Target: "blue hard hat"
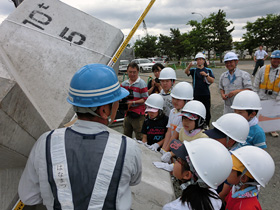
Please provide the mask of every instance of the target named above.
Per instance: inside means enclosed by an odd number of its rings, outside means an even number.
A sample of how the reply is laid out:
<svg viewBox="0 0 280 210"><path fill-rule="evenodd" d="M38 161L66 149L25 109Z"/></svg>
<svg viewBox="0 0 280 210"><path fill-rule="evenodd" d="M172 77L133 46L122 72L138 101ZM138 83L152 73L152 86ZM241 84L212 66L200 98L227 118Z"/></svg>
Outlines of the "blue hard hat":
<svg viewBox="0 0 280 210"><path fill-rule="evenodd" d="M71 104L80 107L96 107L112 103L116 101L120 100L130 94L128 91L120 86L117 76L112 68L103 64L90 64L83 67L76 72L72 78L70 85L67 101Z"/></svg>
<svg viewBox="0 0 280 210"><path fill-rule="evenodd" d="M280 50L276 50L272 52L271 57L272 58L280 58Z"/></svg>

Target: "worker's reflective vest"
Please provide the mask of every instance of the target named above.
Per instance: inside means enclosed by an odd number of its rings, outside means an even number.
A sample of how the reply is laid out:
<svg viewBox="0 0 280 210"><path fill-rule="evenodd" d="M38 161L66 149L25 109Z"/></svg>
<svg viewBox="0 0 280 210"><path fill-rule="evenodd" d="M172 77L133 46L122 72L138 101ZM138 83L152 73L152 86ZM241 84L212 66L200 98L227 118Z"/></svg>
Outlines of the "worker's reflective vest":
<svg viewBox="0 0 280 210"><path fill-rule="evenodd" d="M270 69L271 65L266 65L264 75L264 80L259 86L260 89L271 90L278 93L280 89L279 87L280 79L280 73L279 75L275 80L271 82L269 78Z"/></svg>
<svg viewBox="0 0 280 210"><path fill-rule="evenodd" d="M126 151L126 138L117 134L109 133L105 131L98 134L84 134L78 133L69 128L55 130L48 135L46 143L46 152L48 179L54 198L53 210L58 210L81 210L88 209L93 210L112 209L116 209L116 201L119 182L121 177L124 159ZM97 151L87 155L85 150L90 151ZM83 144L88 146L77 146ZM77 180L82 183L77 183ZM86 148L90 146L89 150Z"/></svg>

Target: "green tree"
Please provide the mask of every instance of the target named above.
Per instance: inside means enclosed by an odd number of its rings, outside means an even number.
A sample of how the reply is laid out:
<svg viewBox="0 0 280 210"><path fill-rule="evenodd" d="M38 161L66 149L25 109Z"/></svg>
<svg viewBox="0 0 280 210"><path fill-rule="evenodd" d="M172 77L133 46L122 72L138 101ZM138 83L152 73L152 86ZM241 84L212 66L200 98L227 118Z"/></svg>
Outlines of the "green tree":
<svg viewBox="0 0 280 210"><path fill-rule="evenodd" d="M135 51L135 56L138 57L145 57L145 58L149 57L153 57L158 54L157 43L157 36L147 35L146 36L135 42L133 47Z"/></svg>
<svg viewBox="0 0 280 210"><path fill-rule="evenodd" d="M161 34L160 35L158 41L158 45L157 43L159 53L161 53L158 55L166 55L170 58L172 58L174 55L172 47L172 44L171 37Z"/></svg>
<svg viewBox="0 0 280 210"><path fill-rule="evenodd" d="M232 36L231 34L234 29L234 27L227 29L232 23L232 21L227 21L226 18L226 14L223 10L219 10L217 14L214 13L210 14L210 16L204 20L203 24L206 32L206 36L208 40L209 47L215 50L216 53L219 54L220 58L220 62L222 62L222 54L224 51L231 50L232 48Z"/></svg>
<svg viewBox="0 0 280 210"><path fill-rule="evenodd" d="M280 23L279 25L280 19L280 15L269 14L265 17L258 18L255 22L247 22L246 26L242 27L247 30L246 31L242 38L244 39L244 44L252 55L254 49L255 48L262 44L263 45L267 47L272 49L272 50L280 48Z"/></svg>
<svg viewBox="0 0 280 210"><path fill-rule="evenodd" d="M189 57L194 54L194 48L189 37L189 34L187 33L183 33L182 36L182 41L181 43L184 48L184 56L188 56Z"/></svg>
<svg viewBox="0 0 280 210"><path fill-rule="evenodd" d="M189 25L193 28L192 29L188 34L188 40L190 44L189 54L194 55L198 53L198 52L202 52L205 48L206 49L210 51L207 37L207 33L204 28L203 21L201 23L194 20L192 20L188 22L187 25Z"/></svg>
<svg viewBox="0 0 280 210"><path fill-rule="evenodd" d="M179 29L172 29L171 27L170 32L170 34L172 46L172 49L177 59L179 60L186 55L186 42L184 42L185 35L182 35Z"/></svg>
<svg viewBox="0 0 280 210"><path fill-rule="evenodd" d="M244 39L242 43L242 44L246 50L247 48L248 50L250 55L252 55L254 50L260 43L253 38L252 34L248 33L244 33L246 34L243 34L242 38Z"/></svg>
<svg viewBox="0 0 280 210"><path fill-rule="evenodd" d="M244 52L247 48L244 46L244 43L239 41L240 42L233 42L233 45L237 53L240 54L240 58L244 58L245 57Z"/></svg>

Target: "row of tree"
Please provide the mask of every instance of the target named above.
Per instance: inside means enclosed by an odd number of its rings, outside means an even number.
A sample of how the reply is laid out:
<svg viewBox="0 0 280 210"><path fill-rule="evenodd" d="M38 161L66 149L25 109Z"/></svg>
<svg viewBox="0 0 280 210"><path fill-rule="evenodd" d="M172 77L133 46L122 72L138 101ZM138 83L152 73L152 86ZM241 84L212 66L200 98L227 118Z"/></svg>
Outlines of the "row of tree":
<svg viewBox="0 0 280 210"><path fill-rule="evenodd" d="M193 20L190 21L186 24L192 27L191 31L182 34L179 29L170 29L170 36L163 35L157 36L148 35L136 41L133 47L134 48L136 57L153 57L159 55L166 55L170 58L175 58L180 60L184 57L189 57L194 55L198 52L204 51L208 51L208 58L210 61L210 52L214 51L222 63L222 56L225 51L232 50L233 46L236 50L241 51L248 50L251 55L254 49L261 44L271 49L271 50L280 48L280 15L276 15L270 14L265 17L258 18L254 23L248 22L243 28L247 31L243 36L243 41L233 43L231 33L234 31L233 22L226 19L226 14L223 10L219 10L218 13L211 13L209 17L205 18L200 22Z"/></svg>
<svg viewBox="0 0 280 210"><path fill-rule="evenodd" d="M247 49L248 50L250 54L252 54L255 48L261 44L265 46L272 51L278 49L280 49L280 15L270 14L269 13L266 17L262 17L257 19L255 22L251 23L252 22L247 22L246 26L242 27L247 31L243 36L243 41L238 43L234 43L237 50L243 50Z"/></svg>

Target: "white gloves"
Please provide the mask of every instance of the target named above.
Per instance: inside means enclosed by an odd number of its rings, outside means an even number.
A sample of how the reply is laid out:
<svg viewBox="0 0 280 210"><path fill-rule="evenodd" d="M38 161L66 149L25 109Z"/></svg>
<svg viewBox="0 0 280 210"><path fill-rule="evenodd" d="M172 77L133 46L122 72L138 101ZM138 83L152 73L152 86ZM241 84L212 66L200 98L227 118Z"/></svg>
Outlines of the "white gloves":
<svg viewBox="0 0 280 210"><path fill-rule="evenodd" d="M161 148L160 151L160 152L162 155L166 153L166 151L165 150Z"/></svg>
<svg viewBox="0 0 280 210"><path fill-rule="evenodd" d="M172 164L165 163L161 162L153 162L153 163L155 166L156 167L160 169L161 169L165 170L169 172L173 171L173 169L174 165Z"/></svg>
<svg viewBox="0 0 280 210"><path fill-rule="evenodd" d="M157 149L161 146L159 144L155 143L151 145L149 147L147 147L153 151L157 151Z"/></svg>
<svg viewBox="0 0 280 210"><path fill-rule="evenodd" d="M136 141L140 144L146 145L144 146L149 147L149 146L146 141L145 144L143 141L139 140Z"/></svg>
<svg viewBox="0 0 280 210"><path fill-rule="evenodd" d="M171 158L172 156L170 152L167 152L163 154L161 158L161 161L167 163L171 161Z"/></svg>

